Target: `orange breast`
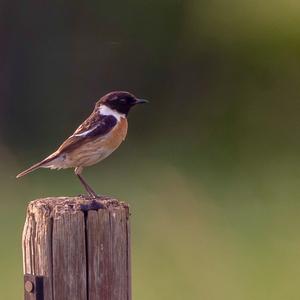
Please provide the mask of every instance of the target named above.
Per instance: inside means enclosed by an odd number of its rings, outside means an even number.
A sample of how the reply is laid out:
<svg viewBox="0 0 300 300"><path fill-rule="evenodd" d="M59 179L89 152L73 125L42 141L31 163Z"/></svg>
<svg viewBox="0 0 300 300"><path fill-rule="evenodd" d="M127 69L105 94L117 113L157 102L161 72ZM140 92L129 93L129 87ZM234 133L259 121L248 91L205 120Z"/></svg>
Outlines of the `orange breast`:
<svg viewBox="0 0 300 300"><path fill-rule="evenodd" d="M118 123L113 129L107 136L106 138L102 138L103 142L103 145L108 148L113 149L117 148L122 142L125 138L127 134L128 125L127 120L126 118L121 118L121 119Z"/></svg>

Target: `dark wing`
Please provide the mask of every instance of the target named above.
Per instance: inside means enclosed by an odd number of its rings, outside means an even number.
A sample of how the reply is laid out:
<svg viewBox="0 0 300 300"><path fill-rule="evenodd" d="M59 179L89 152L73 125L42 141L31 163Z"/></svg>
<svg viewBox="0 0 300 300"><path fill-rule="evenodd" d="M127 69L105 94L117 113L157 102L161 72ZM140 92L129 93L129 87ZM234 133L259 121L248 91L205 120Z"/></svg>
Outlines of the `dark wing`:
<svg viewBox="0 0 300 300"><path fill-rule="evenodd" d="M87 131L90 129L91 129L101 122L106 116L100 114L96 111L94 110L92 114L77 128L73 134L73 135L82 133Z"/></svg>
<svg viewBox="0 0 300 300"><path fill-rule="evenodd" d="M73 134L59 147L58 151L59 153L71 151L75 148L80 146L80 144L87 142L99 137L103 136L111 131L117 124L117 120L114 116L110 115L99 115L101 114L94 115L92 114L86 121L79 126Z"/></svg>

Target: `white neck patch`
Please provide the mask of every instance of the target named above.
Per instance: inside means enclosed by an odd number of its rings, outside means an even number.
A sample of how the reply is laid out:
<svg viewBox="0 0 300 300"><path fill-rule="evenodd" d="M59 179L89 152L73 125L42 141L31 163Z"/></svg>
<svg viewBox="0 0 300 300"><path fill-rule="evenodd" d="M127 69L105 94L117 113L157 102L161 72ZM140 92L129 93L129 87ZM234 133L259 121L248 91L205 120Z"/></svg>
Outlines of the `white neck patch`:
<svg viewBox="0 0 300 300"><path fill-rule="evenodd" d="M121 117L125 118L125 114L122 114L117 111L112 109L105 105L100 105L99 109L99 113L102 115L111 115L115 117L119 122L120 120Z"/></svg>

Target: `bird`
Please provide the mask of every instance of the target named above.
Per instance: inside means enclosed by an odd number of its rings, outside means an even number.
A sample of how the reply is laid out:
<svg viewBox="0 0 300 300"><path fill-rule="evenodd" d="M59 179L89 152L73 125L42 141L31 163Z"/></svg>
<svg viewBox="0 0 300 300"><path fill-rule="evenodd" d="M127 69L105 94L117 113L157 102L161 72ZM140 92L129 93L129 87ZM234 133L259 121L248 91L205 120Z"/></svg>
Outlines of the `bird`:
<svg viewBox="0 0 300 300"><path fill-rule="evenodd" d="M128 126L127 116L132 107L138 104L148 103L149 101L138 98L131 93L124 91L113 91L103 96L96 103L93 111L89 117L59 146L57 150L41 161L33 165L16 176L17 179L40 168L61 169L74 168L74 172L90 197L95 198L99 197L82 176L82 172L85 167L91 166L107 158L113 151L117 149L126 138Z"/></svg>

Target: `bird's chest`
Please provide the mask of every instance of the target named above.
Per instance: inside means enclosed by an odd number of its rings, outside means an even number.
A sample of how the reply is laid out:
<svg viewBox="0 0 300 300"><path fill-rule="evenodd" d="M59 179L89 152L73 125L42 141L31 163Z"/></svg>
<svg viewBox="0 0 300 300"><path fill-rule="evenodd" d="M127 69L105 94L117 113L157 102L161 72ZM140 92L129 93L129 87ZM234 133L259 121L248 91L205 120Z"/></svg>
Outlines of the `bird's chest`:
<svg viewBox="0 0 300 300"><path fill-rule="evenodd" d="M95 140L95 146L100 148L104 148L108 150L115 150L122 142L125 138L127 134L128 124L126 118L121 118L120 120L114 128L104 137L100 137L100 138Z"/></svg>

